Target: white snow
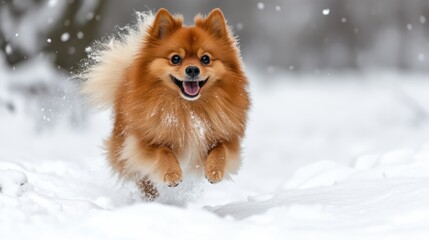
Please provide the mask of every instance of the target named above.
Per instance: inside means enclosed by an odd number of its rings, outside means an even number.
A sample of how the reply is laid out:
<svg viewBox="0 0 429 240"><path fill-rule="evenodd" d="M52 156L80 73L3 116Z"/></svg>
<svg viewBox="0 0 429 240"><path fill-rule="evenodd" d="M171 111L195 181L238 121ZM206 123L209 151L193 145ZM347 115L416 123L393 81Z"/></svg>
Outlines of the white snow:
<svg viewBox="0 0 429 240"><path fill-rule="evenodd" d="M175 115L173 114L168 113L164 113L162 116L162 124L163 124L167 127L178 127L179 123L179 121ZM154 113L152 113L151 112L150 117L153 117Z"/></svg>
<svg viewBox="0 0 429 240"><path fill-rule="evenodd" d="M14 197L19 197L29 188L27 176L23 172L14 170L0 170L0 194L3 194L8 195Z"/></svg>
<svg viewBox="0 0 429 240"><path fill-rule="evenodd" d="M262 2L258 2L257 7L259 10L263 10L265 8L265 4Z"/></svg>
<svg viewBox="0 0 429 240"><path fill-rule="evenodd" d="M204 139L207 128L206 123L201 120L192 110L190 113L190 119L192 127L196 130L196 132L201 139Z"/></svg>
<svg viewBox="0 0 429 240"><path fill-rule="evenodd" d="M0 239L234 239L429 239L429 101L427 76L380 73L353 75L341 74L301 76L275 70L268 79L266 75L250 74L253 103L247 134L244 142L243 167L234 180L214 185L203 182L204 191L199 199L181 207L173 195L164 198L161 203L144 203L133 184L123 183L112 176L100 147L111 128L109 112L91 114L88 125L82 129L72 129L61 123L49 131L35 132L25 113L1 116L0 121ZM198 195L199 188L194 191L188 190L189 195ZM45 114L50 108L38 108ZM183 191L190 185L180 185Z"/></svg>

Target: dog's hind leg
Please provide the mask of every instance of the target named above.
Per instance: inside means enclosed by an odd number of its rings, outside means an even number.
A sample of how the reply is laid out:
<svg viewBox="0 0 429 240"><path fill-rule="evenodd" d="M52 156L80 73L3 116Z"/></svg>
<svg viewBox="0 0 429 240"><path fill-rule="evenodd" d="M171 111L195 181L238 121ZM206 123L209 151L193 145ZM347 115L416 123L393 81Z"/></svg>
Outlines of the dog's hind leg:
<svg viewBox="0 0 429 240"><path fill-rule="evenodd" d="M137 185L142 194L142 198L147 201L153 201L157 198L159 197L159 193L157 189L151 181L146 177L137 182Z"/></svg>

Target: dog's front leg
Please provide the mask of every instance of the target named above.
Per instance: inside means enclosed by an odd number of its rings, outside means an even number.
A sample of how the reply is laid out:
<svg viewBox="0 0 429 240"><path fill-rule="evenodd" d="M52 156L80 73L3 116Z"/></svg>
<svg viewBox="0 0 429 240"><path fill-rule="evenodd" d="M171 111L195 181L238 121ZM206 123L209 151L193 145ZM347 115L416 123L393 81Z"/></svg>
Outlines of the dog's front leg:
<svg viewBox="0 0 429 240"><path fill-rule="evenodd" d="M125 142L121 157L125 160L125 167L127 172L133 173L137 173L153 183L164 183L171 187L177 186L182 180L182 171L176 157L169 148L162 146L156 146L150 145L142 141L139 141L137 137L129 136Z"/></svg>
<svg viewBox="0 0 429 240"><path fill-rule="evenodd" d="M215 183L219 182L226 176L236 173L240 165L240 145L238 140L234 140L232 141L222 142L218 144L213 148L209 152L205 165L205 175L207 179L210 183Z"/></svg>
<svg viewBox="0 0 429 240"><path fill-rule="evenodd" d="M162 148L147 147L143 148L146 158L139 159L142 161L145 161L147 165L155 166L150 173L149 171L147 176L137 182L137 185L142 193L145 200L152 201L159 197L159 193L157 189L152 181L154 180L157 182L162 182L170 187L176 187L182 180L182 172L179 164L176 158L172 152L168 148L160 147Z"/></svg>

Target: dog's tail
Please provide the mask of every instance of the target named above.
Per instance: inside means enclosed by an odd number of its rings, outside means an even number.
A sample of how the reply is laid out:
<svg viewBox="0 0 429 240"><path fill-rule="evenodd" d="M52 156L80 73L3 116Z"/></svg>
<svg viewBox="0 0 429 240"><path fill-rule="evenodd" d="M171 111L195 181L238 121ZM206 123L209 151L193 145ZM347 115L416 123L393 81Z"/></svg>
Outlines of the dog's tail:
<svg viewBox="0 0 429 240"><path fill-rule="evenodd" d="M84 69L77 77L84 81L81 92L89 98L90 103L102 108L107 108L113 106L117 90L124 79L125 71L131 66L133 61L143 46L148 29L153 24L153 14L150 12L143 13L137 12L137 22L132 26L128 26L124 28L120 28L116 36L109 37L102 41L95 42L91 47L87 49L88 55L88 59L84 60L82 67Z"/></svg>

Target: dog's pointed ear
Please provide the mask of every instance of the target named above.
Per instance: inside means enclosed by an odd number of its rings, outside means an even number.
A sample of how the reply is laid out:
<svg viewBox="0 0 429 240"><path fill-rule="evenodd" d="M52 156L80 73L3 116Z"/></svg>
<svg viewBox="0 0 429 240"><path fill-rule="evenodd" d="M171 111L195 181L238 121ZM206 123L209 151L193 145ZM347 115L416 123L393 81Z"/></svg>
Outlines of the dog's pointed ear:
<svg viewBox="0 0 429 240"><path fill-rule="evenodd" d="M222 12L219 8L215 8L217 9L212 10L210 14L203 20L202 21L198 21L196 24L207 30L215 36L220 38L224 37L228 35L228 31L226 22L224 16Z"/></svg>
<svg viewBox="0 0 429 240"><path fill-rule="evenodd" d="M151 31L151 36L158 39L162 39L166 37L171 34L182 26L182 20L181 18L177 18L175 19L166 9L162 8L160 8L155 17L153 25Z"/></svg>

